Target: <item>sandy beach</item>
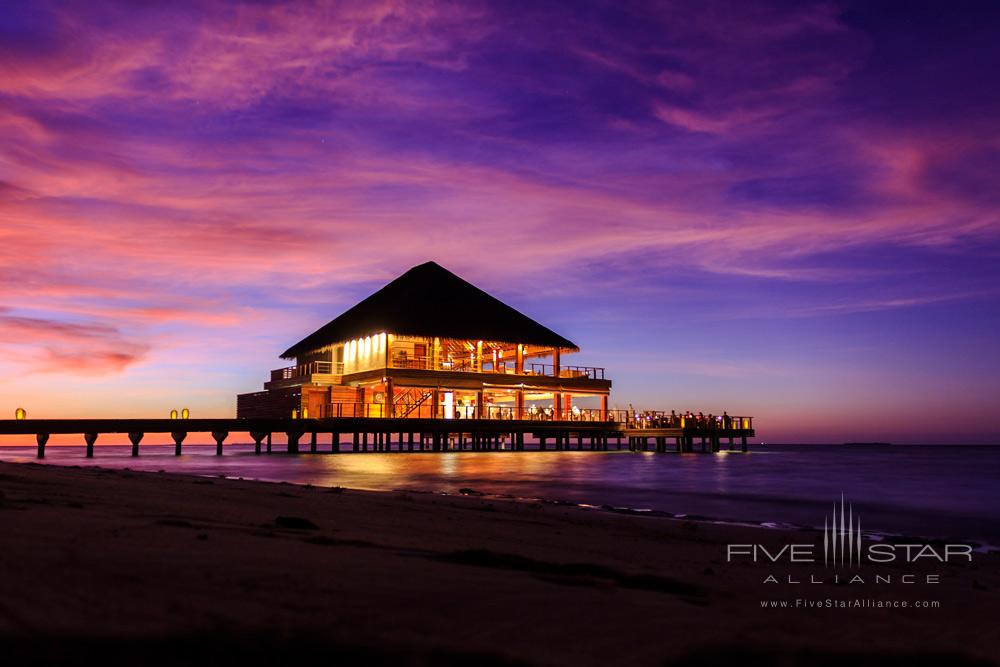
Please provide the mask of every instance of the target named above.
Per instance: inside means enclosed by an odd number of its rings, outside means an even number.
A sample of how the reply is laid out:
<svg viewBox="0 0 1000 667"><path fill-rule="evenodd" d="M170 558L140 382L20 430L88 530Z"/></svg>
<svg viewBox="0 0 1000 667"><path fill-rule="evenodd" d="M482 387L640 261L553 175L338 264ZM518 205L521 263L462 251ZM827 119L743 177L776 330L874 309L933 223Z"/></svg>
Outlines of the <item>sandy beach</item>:
<svg viewBox="0 0 1000 667"><path fill-rule="evenodd" d="M940 584L763 584L766 574L807 578L813 567L726 562L726 543L777 545L804 540L802 533L627 515L570 506L482 497L398 492L381 493L157 473L0 463L0 634L11 665L79 661L80 651L99 651L102 663L157 664L227 661L271 662L303 659L319 650L332 658L415 664L712 664L723 660L737 664L990 664L1000 655L998 554L976 554L971 564L880 567L885 575L939 573ZM936 608L761 608L761 600L938 600Z"/></svg>

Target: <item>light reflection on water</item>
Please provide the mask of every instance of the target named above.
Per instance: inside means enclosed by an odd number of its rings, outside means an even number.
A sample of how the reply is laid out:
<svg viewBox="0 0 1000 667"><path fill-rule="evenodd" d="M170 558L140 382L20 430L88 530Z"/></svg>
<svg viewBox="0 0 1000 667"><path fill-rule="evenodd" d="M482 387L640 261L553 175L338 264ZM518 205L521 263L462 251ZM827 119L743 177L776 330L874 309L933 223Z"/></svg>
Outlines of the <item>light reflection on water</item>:
<svg viewBox="0 0 1000 667"><path fill-rule="evenodd" d="M1000 544L1000 447L876 447L786 446L743 454L668 454L612 452L484 452L257 455L247 445L227 445L224 457L214 457L214 446L185 445L184 456L174 458L172 446L144 445L138 458L131 458L128 446L98 445L95 459L84 459L82 447L48 447L46 463L175 472L377 490L404 489L449 492L468 487L486 493L635 508L730 520L818 526L842 492L864 518L867 528L895 533L954 537ZM0 460L36 461L32 447L1 447Z"/></svg>

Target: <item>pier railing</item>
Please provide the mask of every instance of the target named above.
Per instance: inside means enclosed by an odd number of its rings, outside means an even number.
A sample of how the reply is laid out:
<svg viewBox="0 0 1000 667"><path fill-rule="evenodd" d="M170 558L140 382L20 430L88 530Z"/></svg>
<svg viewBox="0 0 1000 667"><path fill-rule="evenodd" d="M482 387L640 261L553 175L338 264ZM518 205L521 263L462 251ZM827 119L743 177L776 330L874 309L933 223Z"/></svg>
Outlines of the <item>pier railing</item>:
<svg viewBox="0 0 1000 667"><path fill-rule="evenodd" d="M485 419L490 420L501 420L591 422L615 423L629 429L663 429L670 428L712 431L748 431L753 429L753 418L748 416L678 414L660 411L612 410L573 407L568 410L557 411L553 407L526 406L522 407L506 406L443 405L398 403L391 406L385 403L351 403L334 403L323 406L319 414L307 414L312 418L338 418L353 417L376 418L411 418L461 420Z"/></svg>

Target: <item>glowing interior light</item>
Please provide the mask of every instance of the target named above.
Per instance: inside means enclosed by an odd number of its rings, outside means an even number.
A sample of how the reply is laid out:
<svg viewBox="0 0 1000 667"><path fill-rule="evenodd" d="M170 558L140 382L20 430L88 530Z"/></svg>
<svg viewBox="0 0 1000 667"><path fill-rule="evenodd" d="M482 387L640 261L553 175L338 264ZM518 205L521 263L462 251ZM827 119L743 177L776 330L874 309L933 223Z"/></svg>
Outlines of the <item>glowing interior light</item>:
<svg viewBox="0 0 1000 667"><path fill-rule="evenodd" d="M20 407L16 409L15 416L16 420L26 420L26 411Z"/></svg>
<svg viewBox="0 0 1000 667"><path fill-rule="evenodd" d="M170 419L175 420L178 418L178 412L175 408L170 411Z"/></svg>
<svg viewBox="0 0 1000 667"><path fill-rule="evenodd" d="M184 419L188 419L190 415L190 413L189 409L185 408L181 410L181 418Z"/></svg>

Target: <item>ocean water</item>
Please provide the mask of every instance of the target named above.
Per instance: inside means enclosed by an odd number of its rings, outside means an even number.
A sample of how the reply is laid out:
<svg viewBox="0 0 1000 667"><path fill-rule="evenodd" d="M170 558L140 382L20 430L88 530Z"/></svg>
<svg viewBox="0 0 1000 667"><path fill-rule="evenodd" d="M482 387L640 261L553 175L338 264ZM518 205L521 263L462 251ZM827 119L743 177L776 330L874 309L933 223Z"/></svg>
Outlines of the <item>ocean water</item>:
<svg viewBox="0 0 1000 667"><path fill-rule="evenodd" d="M860 517L866 533L958 539L993 546L1000 545L1000 446L839 446L791 445L756 448L748 454L658 454L621 451L400 453L265 455L255 456L250 445L227 445L223 457L214 456L214 445L186 445L182 457L173 456L173 446L143 445L140 457L131 458L128 446L98 445L95 458L86 460L83 447L49 446L45 464L126 468L376 490L405 489L453 493L465 488L488 494L557 501L732 522L819 527L842 495ZM34 447L0 447L0 461L36 462Z"/></svg>

